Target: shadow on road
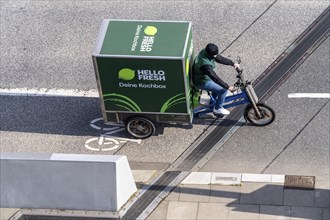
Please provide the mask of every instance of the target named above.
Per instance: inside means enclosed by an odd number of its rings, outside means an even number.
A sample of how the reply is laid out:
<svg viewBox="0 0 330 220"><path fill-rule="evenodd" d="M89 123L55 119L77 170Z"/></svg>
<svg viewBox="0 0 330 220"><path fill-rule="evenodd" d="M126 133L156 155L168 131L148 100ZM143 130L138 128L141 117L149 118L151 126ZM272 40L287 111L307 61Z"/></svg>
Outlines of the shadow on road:
<svg viewBox="0 0 330 220"><path fill-rule="evenodd" d="M0 130L5 131L49 134L65 135L86 136L98 136L107 132L110 126L105 126L102 120L96 120L102 118L101 111L100 102L98 98L81 97L45 96L0 96L0 103L3 103L0 109L1 119ZM218 119L212 115L199 119L194 119L192 124L157 124L157 130L155 135L163 135L165 127L174 127L180 129L192 129L194 125L214 125L217 119L222 121L221 126L240 126L244 124L233 120L225 119ZM124 131L111 135L128 138Z"/></svg>
<svg viewBox="0 0 330 220"><path fill-rule="evenodd" d="M99 136L100 132L90 126L90 122L95 119L101 117L101 113L99 99L95 98L75 97L59 97L31 96L0 96L1 109L0 107L1 121L0 130L5 131L52 134L65 135L84 135Z"/></svg>

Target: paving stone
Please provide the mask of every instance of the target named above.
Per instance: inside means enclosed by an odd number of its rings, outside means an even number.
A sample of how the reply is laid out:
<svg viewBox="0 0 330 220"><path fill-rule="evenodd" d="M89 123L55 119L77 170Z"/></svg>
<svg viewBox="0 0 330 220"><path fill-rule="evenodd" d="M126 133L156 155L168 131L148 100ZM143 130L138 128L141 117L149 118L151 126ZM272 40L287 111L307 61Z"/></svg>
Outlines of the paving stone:
<svg viewBox="0 0 330 220"><path fill-rule="evenodd" d="M316 181L315 186L315 207L322 207L326 208L330 207L330 183L327 181Z"/></svg>
<svg viewBox="0 0 330 220"><path fill-rule="evenodd" d="M228 217L229 207L226 205L228 204L214 203L199 203L197 219L200 220L213 220L228 219Z"/></svg>
<svg viewBox="0 0 330 220"><path fill-rule="evenodd" d="M274 206L264 205L260 205L260 212L259 219L264 219L281 220L290 220L290 206Z"/></svg>
<svg viewBox="0 0 330 220"><path fill-rule="evenodd" d="M228 219L242 219L246 220L251 219L255 220L258 219L259 213L259 205L250 205L234 204L230 204L229 209L228 215Z"/></svg>
<svg viewBox="0 0 330 220"><path fill-rule="evenodd" d="M284 186L275 184L259 183L244 183L241 188L241 191L240 204L253 204L274 205L282 205L283 197L283 187Z"/></svg>
<svg viewBox="0 0 330 220"><path fill-rule="evenodd" d="M169 201L167 214L166 219L169 220L195 220L197 217L198 203L196 202L181 202Z"/></svg>
<svg viewBox="0 0 330 220"><path fill-rule="evenodd" d="M180 191L180 187L175 187L177 188L173 189L172 193L171 191L170 193L166 198L165 200L168 201L179 201Z"/></svg>
<svg viewBox="0 0 330 220"><path fill-rule="evenodd" d="M329 190L319 189L315 189L315 207L330 207L330 192Z"/></svg>
<svg viewBox="0 0 330 220"><path fill-rule="evenodd" d="M330 208L323 208L322 211L322 220L329 220L330 218Z"/></svg>
<svg viewBox="0 0 330 220"><path fill-rule="evenodd" d="M162 201L158 206L151 214L152 215L148 216L147 220L162 220L166 219L167 215L168 203L170 202L166 201Z"/></svg>
<svg viewBox="0 0 330 220"><path fill-rule="evenodd" d="M179 201L183 201L200 202L208 202L210 197L210 185L181 185L180 190L180 192Z"/></svg>
<svg viewBox="0 0 330 220"><path fill-rule="evenodd" d="M321 208L307 207L292 206L291 209L291 220L299 220L306 219L321 220L322 218L322 210Z"/></svg>
<svg viewBox="0 0 330 220"><path fill-rule="evenodd" d="M284 200L283 204L285 205L300 206L308 206L313 207L314 205L314 190L299 190L289 189L285 189L284 192Z"/></svg>
<svg viewBox="0 0 330 220"><path fill-rule="evenodd" d="M231 186L215 185L211 185L210 195L210 199L209 202L226 203L228 204L233 203L239 203L240 194L241 188L240 186Z"/></svg>
<svg viewBox="0 0 330 220"><path fill-rule="evenodd" d="M157 171L155 170L132 170L132 172L135 182L141 183L140 182L144 183L148 181Z"/></svg>

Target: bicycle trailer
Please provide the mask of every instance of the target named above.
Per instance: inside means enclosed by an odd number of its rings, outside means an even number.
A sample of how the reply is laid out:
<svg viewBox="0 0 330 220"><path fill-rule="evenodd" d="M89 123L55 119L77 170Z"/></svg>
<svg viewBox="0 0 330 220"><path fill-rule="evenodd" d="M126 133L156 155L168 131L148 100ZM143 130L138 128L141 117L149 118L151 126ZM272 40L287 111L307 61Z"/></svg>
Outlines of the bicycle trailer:
<svg viewBox="0 0 330 220"><path fill-rule="evenodd" d="M193 118L192 93L190 83L189 71L191 67L193 56L192 26L190 22L180 21L152 21L130 20L117 20L107 19L102 22L93 53L93 61L100 99L103 118L105 123L124 123L129 134L136 138L147 138L155 133L155 123L191 123Z"/></svg>

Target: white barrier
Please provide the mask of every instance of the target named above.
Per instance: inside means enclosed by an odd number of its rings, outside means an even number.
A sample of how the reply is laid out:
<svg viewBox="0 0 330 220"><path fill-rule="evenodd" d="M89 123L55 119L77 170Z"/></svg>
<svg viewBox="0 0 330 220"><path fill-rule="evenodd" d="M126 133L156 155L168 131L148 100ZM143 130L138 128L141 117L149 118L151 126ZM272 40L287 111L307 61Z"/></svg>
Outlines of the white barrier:
<svg viewBox="0 0 330 220"><path fill-rule="evenodd" d="M24 208L47 209L89 210L102 211L110 211L114 212L118 211L137 190L126 156L100 155L49 154L21 153L0 153L0 207L7 208Z"/></svg>

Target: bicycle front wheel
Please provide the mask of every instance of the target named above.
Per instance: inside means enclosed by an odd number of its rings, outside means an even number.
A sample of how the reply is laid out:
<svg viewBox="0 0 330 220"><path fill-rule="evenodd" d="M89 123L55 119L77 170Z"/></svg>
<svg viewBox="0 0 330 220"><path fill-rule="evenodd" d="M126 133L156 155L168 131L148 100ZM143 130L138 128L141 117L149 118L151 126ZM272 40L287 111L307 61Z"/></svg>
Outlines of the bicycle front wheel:
<svg viewBox="0 0 330 220"><path fill-rule="evenodd" d="M256 126L265 126L271 124L275 119L275 111L270 107L265 104L261 103L257 103L256 105L260 113L259 117L258 115L252 104L248 105L245 110L244 117L252 124Z"/></svg>

